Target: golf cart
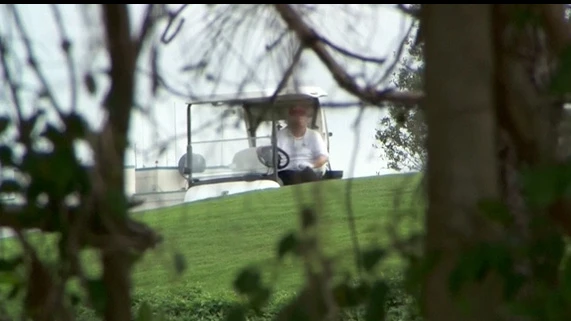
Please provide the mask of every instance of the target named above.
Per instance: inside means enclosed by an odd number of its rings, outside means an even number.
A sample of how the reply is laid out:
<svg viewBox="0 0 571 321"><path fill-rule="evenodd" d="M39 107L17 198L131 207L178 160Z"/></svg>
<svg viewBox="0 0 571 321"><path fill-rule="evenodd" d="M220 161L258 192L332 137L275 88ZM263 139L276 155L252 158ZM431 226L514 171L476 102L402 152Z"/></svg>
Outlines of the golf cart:
<svg viewBox="0 0 571 321"><path fill-rule="evenodd" d="M300 101L310 104L312 109L310 127L318 131L323 137L329 151L329 138L332 134L328 131L325 115L320 105L319 98L327 95L322 89L315 87L301 87L294 89L285 89L272 100L273 91L244 94L242 97L219 97L191 102L187 104L187 151L178 161L178 171L185 179L188 187L183 202L189 202L209 198L262 189L277 188L284 185L278 177L278 171L286 167L290 158L285 151L277 147L276 136L277 131L283 129L287 115L288 108ZM230 115L245 126L246 138L215 139L211 140L193 141L192 110L198 108L222 108L224 115ZM341 179L344 171L333 171L328 161L322 179ZM224 155L232 157L224 159Z"/></svg>

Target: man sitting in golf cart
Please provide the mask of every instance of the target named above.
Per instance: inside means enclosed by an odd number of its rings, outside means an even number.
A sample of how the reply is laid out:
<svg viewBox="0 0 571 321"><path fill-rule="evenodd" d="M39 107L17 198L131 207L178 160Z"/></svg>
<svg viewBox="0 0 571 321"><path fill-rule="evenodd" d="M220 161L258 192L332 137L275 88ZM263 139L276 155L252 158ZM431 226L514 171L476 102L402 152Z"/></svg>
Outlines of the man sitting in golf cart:
<svg viewBox="0 0 571 321"><path fill-rule="evenodd" d="M329 157L325 142L319 132L308 127L310 120L310 108L303 103L297 103L288 109L287 127L277 132L277 146L282 149L289 155L290 161L288 165L277 173L284 185L289 185L315 181L319 180L323 174L324 166L327 162Z"/></svg>

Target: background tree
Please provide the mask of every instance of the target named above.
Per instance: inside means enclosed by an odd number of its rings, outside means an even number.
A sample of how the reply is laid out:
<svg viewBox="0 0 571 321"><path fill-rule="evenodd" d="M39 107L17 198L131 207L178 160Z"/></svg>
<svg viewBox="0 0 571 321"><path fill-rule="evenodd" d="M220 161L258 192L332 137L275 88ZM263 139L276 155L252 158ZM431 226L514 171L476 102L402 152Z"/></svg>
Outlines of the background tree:
<svg viewBox="0 0 571 321"><path fill-rule="evenodd" d="M423 170L426 162L426 125L423 112L417 106L389 105L386 110L387 114L380 121L375 137L378 143L375 147L381 150L381 159L386 161L388 168L399 171L404 170ZM414 32L405 42L406 46L406 52L402 57L393 81L398 89L405 91L418 91L422 90L423 83L422 79L424 70L423 43L417 43L418 36ZM420 5L412 5L411 8L418 9Z"/></svg>

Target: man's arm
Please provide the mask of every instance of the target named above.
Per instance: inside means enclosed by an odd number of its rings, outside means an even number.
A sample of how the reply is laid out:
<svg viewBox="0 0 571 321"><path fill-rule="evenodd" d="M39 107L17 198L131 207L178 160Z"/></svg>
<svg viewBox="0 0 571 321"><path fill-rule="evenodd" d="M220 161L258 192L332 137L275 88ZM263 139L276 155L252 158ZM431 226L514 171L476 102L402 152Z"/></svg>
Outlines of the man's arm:
<svg viewBox="0 0 571 321"><path fill-rule="evenodd" d="M321 155L317 157L317 158L313 163L313 168L320 168L328 161L328 157L323 155Z"/></svg>
<svg viewBox="0 0 571 321"><path fill-rule="evenodd" d="M324 140L321 135L321 134L316 131L314 131L313 149L313 153L314 159L312 164L314 168L319 168L323 166L328 160L329 158L329 154Z"/></svg>

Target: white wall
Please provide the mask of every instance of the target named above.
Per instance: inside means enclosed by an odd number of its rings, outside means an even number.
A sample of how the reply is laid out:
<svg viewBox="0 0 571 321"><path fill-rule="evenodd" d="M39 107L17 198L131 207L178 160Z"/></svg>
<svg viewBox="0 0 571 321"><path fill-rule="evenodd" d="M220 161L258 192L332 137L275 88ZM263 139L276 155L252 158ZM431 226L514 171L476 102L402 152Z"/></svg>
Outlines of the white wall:
<svg viewBox="0 0 571 321"><path fill-rule="evenodd" d="M124 168L125 189L126 196L129 197L136 193L136 173L134 165L129 167Z"/></svg>

